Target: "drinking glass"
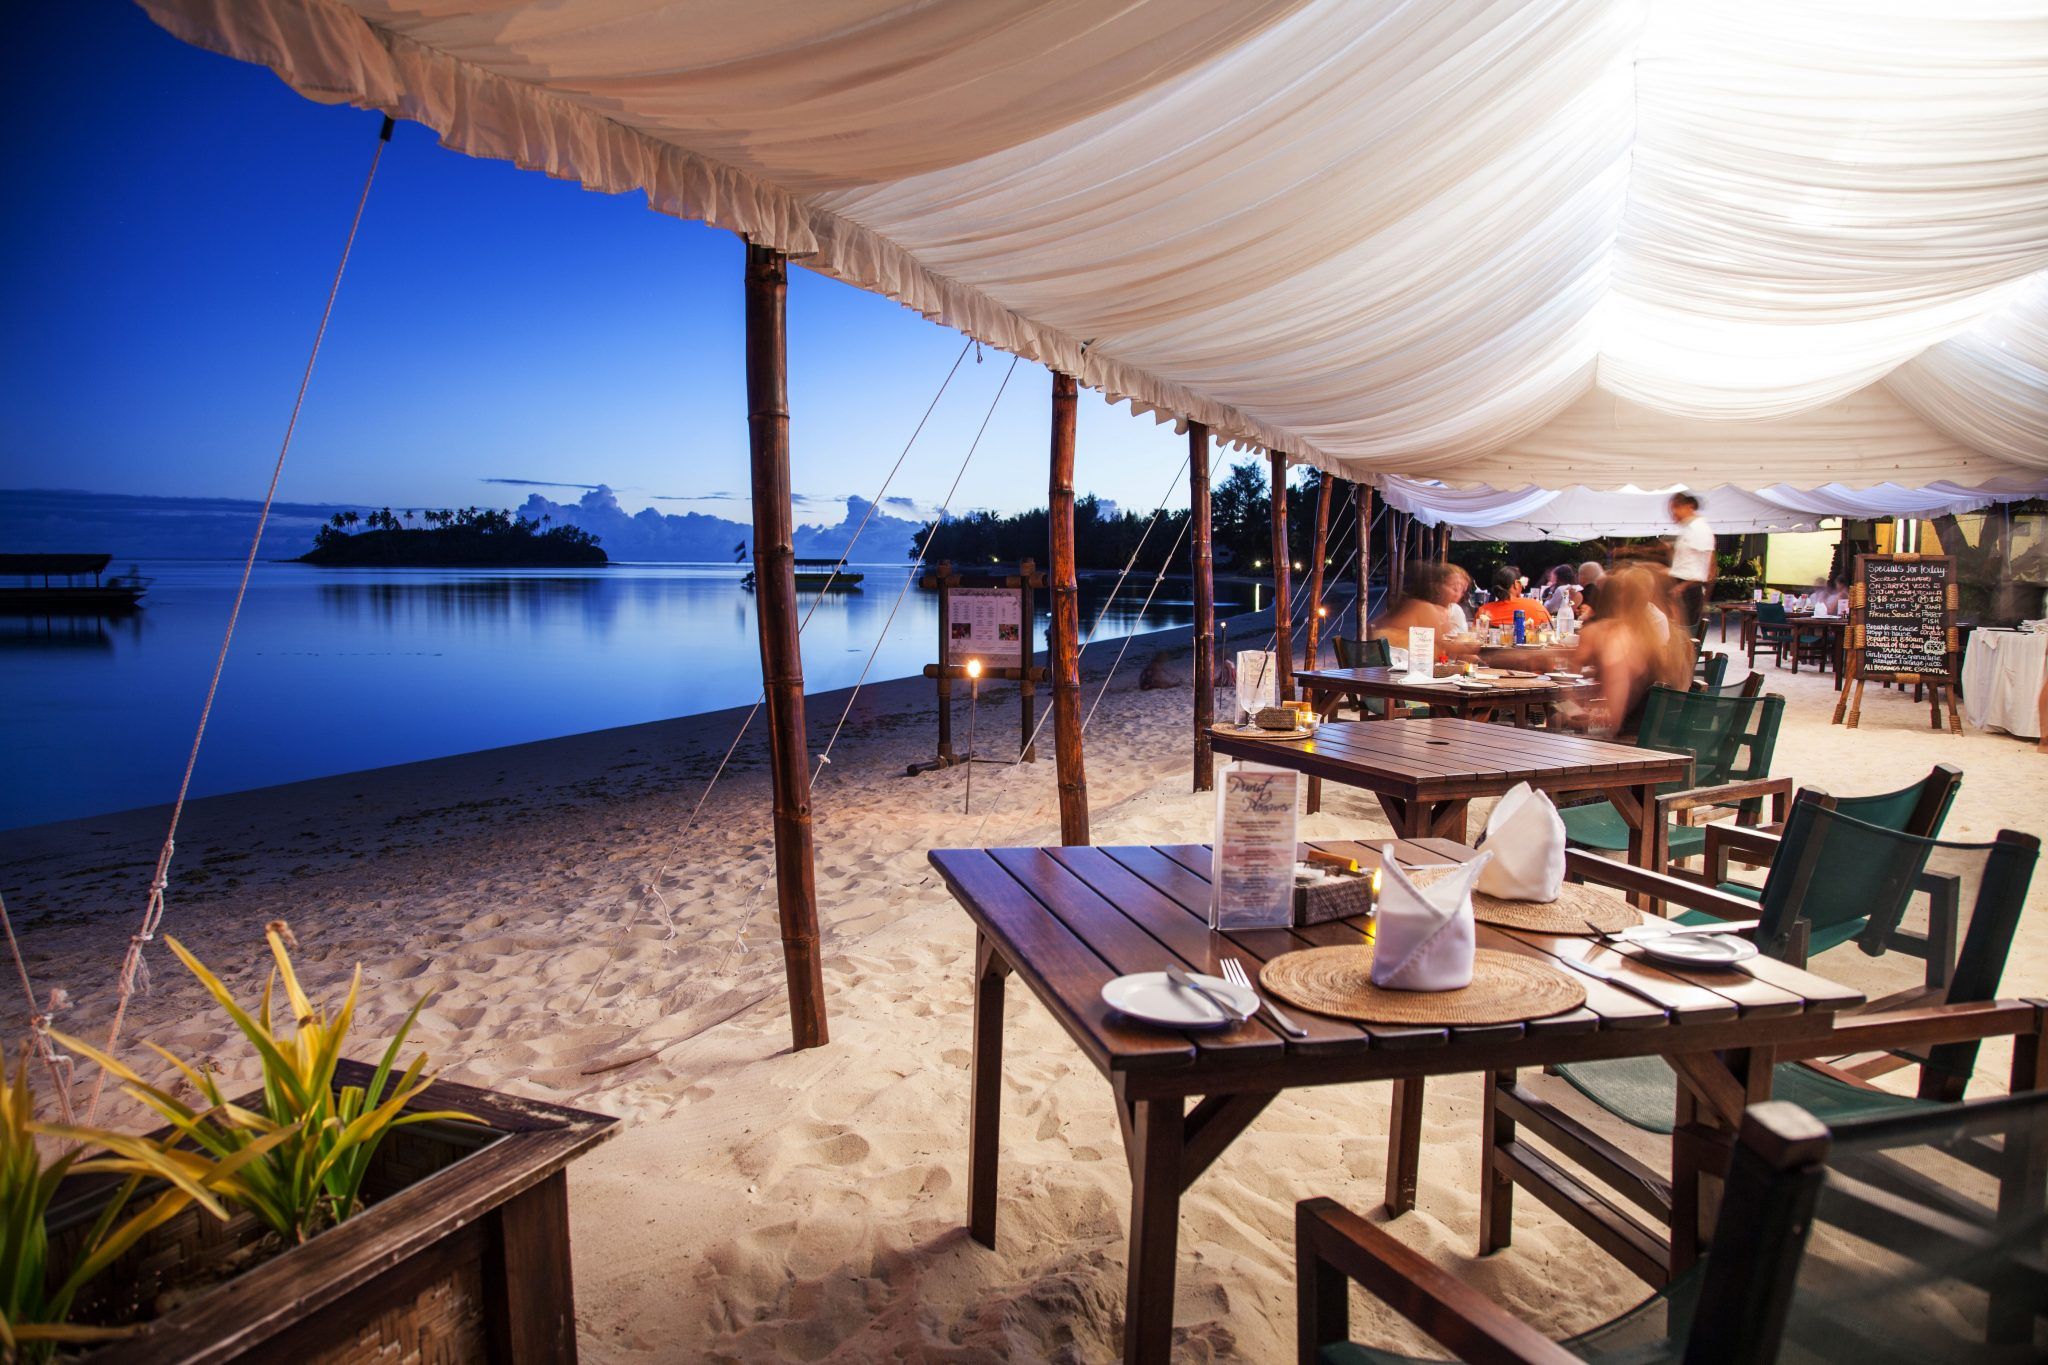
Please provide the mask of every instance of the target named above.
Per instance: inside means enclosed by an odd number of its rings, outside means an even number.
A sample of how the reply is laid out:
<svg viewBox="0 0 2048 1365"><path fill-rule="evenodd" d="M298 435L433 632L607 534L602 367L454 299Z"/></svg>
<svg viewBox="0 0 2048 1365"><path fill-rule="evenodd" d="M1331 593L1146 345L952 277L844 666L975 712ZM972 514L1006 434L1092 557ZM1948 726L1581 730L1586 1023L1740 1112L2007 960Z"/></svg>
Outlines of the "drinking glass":
<svg viewBox="0 0 2048 1365"><path fill-rule="evenodd" d="M1236 693L1239 712L1246 724L1261 707L1273 705L1277 696L1274 655L1268 651L1247 650L1238 652L1236 663Z"/></svg>

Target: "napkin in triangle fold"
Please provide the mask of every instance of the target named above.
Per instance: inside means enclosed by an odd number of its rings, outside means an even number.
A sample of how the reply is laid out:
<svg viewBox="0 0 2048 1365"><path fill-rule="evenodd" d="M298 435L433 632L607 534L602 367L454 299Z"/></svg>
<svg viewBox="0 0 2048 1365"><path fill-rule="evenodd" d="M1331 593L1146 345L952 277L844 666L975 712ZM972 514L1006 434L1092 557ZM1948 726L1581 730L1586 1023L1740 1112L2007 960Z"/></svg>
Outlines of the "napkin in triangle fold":
<svg viewBox="0 0 2048 1365"><path fill-rule="evenodd" d="M1478 879L1476 889L1487 895L1514 901L1549 902L1557 900L1565 875L1567 831L1550 796L1521 782L1503 795L1490 814L1479 847L1495 855Z"/></svg>
<svg viewBox="0 0 2048 1365"><path fill-rule="evenodd" d="M1471 983L1475 948L1475 927L1471 896L1475 881L1492 860L1487 852L1420 888L1398 867L1391 846L1383 850L1383 881L1378 906L1370 981L1381 988L1416 991L1442 991L1460 989Z"/></svg>

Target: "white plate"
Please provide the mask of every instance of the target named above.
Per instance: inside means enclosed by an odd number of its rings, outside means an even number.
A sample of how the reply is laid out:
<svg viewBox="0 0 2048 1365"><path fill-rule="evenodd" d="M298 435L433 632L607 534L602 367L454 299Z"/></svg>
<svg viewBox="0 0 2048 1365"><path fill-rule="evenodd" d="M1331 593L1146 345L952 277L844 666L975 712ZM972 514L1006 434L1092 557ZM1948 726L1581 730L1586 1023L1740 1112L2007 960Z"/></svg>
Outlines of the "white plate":
<svg viewBox="0 0 2048 1365"><path fill-rule="evenodd" d="M1213 976L1189 972L1190 977L1223 998L1237 1003L1241 1012L1239 1016L1226 1016L1213 1002L1196 992L1172 985L1163 971L1120 976L1104 984L1101 993L1106 1003L1123 1014L1147 1022L1175 1028L1215 1028L1237 1023L1257 1012L1258 995Z"/></svg>
<svg viewBox="0 0 2048 1365"><path fill-rule="evenodd" d="M1714 934L1674 935L1653 926L1642 926L1626 932L1623 937L1639 946L1646 956L1675 965L1699 967L1729 966L1757 957L1758 949L1752 941L1732 935Z"/></svg>

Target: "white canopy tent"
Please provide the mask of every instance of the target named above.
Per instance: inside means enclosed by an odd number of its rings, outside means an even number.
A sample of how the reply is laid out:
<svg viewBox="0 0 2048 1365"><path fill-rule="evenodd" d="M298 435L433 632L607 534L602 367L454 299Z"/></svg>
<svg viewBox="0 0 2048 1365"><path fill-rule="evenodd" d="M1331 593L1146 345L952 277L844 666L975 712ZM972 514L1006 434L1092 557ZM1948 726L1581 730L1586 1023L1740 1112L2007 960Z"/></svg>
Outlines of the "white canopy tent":
<svg viewBox="0 0 2048 1365"><path fill-rule="evenodd" d="M2040 0L1515 0L670 0L142 0L161 24L187 40L269 66L309 97L364 105L435 128L449 145L613 192L641 191L656 210L723 226L1151 411L1366 482L1396 473L1505 489L1659 482L1924 487L2040 476L2048 464L2048 9Z"/></svg>
<svg viewBox="0 0 2048 1365"><path fill-rule="evenodd" d="M1388 475L1381 487L1387 504L1427 526L1452 525L1454 539L1507 541L1584 540L1600 536L1658 536L1670 531L1669 496L1679 485L1653 489L1594 489L1580 485L1554 491L1530 487L1508 491L1454 488L1440 483ZM1719 535L1816 530L1829 518L1935 517L2048 495L2048 479L2000 478L1975 487L1940 480L1920 489L1887 483L1857 490L1833 483L1806 490L1782 483L1751 491L1729 484L1699 493L1708 520Z"/></svg>

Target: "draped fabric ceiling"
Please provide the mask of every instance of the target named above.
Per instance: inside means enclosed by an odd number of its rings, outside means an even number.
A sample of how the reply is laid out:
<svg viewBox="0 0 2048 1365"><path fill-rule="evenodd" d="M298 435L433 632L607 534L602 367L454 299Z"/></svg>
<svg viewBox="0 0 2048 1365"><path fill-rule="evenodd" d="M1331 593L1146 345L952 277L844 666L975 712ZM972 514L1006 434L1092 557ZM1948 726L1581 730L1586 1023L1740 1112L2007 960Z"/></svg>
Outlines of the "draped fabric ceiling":
<svg viewBox="0 0 2048 1365"><path fill-rule="evenodd" d="M2048 0L805 0L141 0L158 22L185 40L268 66L309 97L372 107L435 128L449 146L615 192L640 191L655 210L720 225L1166 418L1205 420L1219 435L1376 483L1393 474L1499 488L1740 483L1971 485L2048 470Z"/></svg>
<svg viewBox="0 0 2048 1365"><path fill-rule="evenodd" d="M1499 541L1584 540L1603 536L1658 536L1672 530L1668 504L1672 487L1644 490L1632 486L1611 490L1575 486L1553 491L1531 486L1515 490L1463 489L1388 475L1381 488L1387 502L1426 525L1451 524L1456 538ZM1829 518L1932 517L2048 495L2048 480L2030 476L2001 476L1971 486L1943 480L1911 488L1888 482L1854 489L1835 482L1808 489L1784 483L1752 489L1727 484L1701 493L1706 517L1717 534L1816 530Z"/></svg>

